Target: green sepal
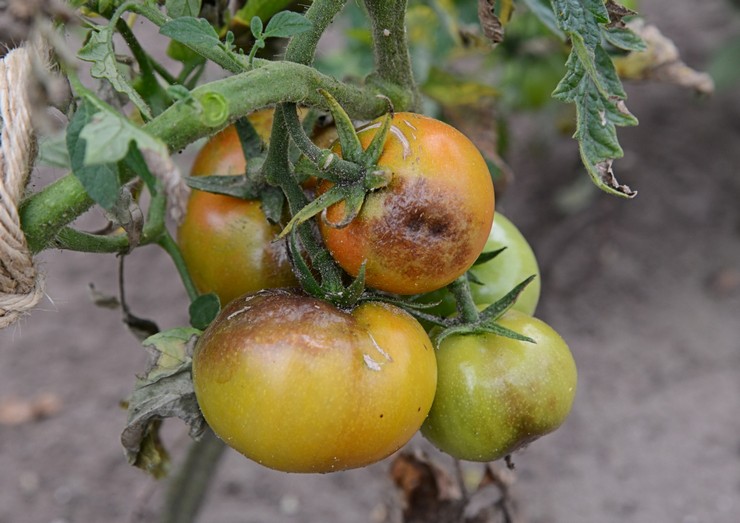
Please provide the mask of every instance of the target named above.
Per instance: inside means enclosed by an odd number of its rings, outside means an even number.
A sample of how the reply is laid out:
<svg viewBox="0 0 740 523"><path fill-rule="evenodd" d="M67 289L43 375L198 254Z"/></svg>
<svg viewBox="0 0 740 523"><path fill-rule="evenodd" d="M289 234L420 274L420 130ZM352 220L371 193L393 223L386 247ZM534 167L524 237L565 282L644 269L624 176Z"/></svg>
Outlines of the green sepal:
<svg viewBox="0 0 740 523"><path fill-rule="evenodd" d="M473 264L473 266L480 265L492 260L506 250L507 247L503 247L494 251L482 252Z"/></svg>
<svg viewBox="0 0 740 523"><path fill-rule="evenodd" d="M340 229L347 226L357 217L361 210L365 200L365 189L362 187L352 186L348 190L342 189L346 192L346 196L343 200L344 204L343 210L344 212L339 222L330 222L324 214L322 217L323 222L330 227Z"/></svg>
<svg viewBox="0 0 740 523"><path fill-rule="evenodd" d="M190 176L184 177L186 184L191 188L208 192L230 196L242 199L255 199L259 198L262 185L254 182L244 175L210 175L208 176Z"/></svg>
<svg viewBox="0 0 740 523"><path fill-rule="evenodd" d="M266 184L261 190L259 196L262 210L269 222L273 224L277 224L281 222L283 215L283 211L285 203L285 196L281 189Z"/></svg>
<svg viewBox="0 0 740 523"><path fill-rule="evenodd" d="M493 304L489 306L480 313L480 321L484 322L497 319L509 309L515 303L519 296L527 286L537 275L532 275L513 288L510 292Z"/></svg>
<svg viewBox="0 0 740 523"><path fill-rule="evenodd" d="M328 207L340 201L346 197L346 188L341 186L333 186L333 187L312 201L297 212L288 223L277 238L283 238L297 226L305 222L318 214Z"/></svg>
<svg viewBox="0 0 740 523"><path fill-rule="evenodd" d="M353 307L361 297L365 289L366 263L366 259L361 265L357 276L348 287L341 292L335 303L341 307Z"/></svg>
<svg viewBox="0 0 740 523"><path fill-rule="evenodd" d="M378 131L374 136L371 142L364 153L365 163L368 166L372 166L376 165L384 149L388 133L390 129L394 113L390 112L384 116Z"/></svg>
<svg viewBox="0 0 740 523"><path fill-rule="evenodd" d="M245 159L250 161L255 157L263 153L265 145L261 138L247 117L240 117L235 123L235 126L240 142Z"/></svg>
<svg viewBox="0 0 740 523"><path fill-rule="evenodd" d="M301 248L297 236L297 228L290 231L288 242L288 251L292 261L293 271L303 290L314 297L323 298L324 293L320 285L309 266L303 257Z"/></svg>
<svg viewBox="0 0 740 523"><path fill-rule="evenodd" d="M323 89L317 90L325 99L335 122L342 151L342 157L349 162L361 163L363 154L363 150L352 121L346 112L332 95L327 91Z"/></svg>

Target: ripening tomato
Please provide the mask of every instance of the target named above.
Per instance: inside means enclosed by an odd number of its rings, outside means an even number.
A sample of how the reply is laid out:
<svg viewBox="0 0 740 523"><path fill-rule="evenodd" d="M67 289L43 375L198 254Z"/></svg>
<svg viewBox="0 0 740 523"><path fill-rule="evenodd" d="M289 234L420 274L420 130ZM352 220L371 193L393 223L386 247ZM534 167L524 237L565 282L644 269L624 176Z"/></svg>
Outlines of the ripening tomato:
<svg viewBox="0 0 740 523"><path fill-rule="evenodd" d="M274 241L282 228L268 223L258 200L245 200L229 196L193 190L189 199L184 219L178 230L178 242L190 274L199 291L217 293L223 305L243 294L266 288L292 286L296 285L284 241ZM191 172L192 176L209 175L233 175L245 173L246 163L239 138L234 126L230 126L213 137L198 153ZM264 138L269 137L273 112L265 110L250 115L250 120L258 133Z"/></svg>
<svg viewBox="0 0 740 523"><path fill-rule="evenodd" d="M231 302L208 328L196 344L193 360L193 380L197 399L206 420L216 434L237 451L267 467L290 472L328 472L364 466L388 456L407 442L421 426L433 401L436 384L436 361L431 341L417 321L403 310L381 302L366 302L347 313L323 301L284 290L270 290L245 296Z"/></svg>
<svg viewBox="0 0 740 523"><path fill-rule="evenodd" d="M433 406L422 428L422 434L441 450L457 458L474 461L492 461L505 456L559 427L570 412L576 390L577 374L575 363L568 347L559 335L543 321L510 309L498 322L505 327L534 339L536 343L519 341L493 334L452 334L443 339L436 351L438 367L438 386Z"/></svg>
<svg viewBox="0 0 740 523"><path fill-rule="evenodd" d="M494 303L503 297L517 285L531 275L537 276L521 293L512 308L529 315L534 315L538 303L541 289L540 274L537 260L528 242L514 224L498 211L494 215L493 225L483 251L490 252L506 247L506 249L494 258L486 262L472 267L470 271L477 281L471 281L470 285L471 293L476 304L480 305ZM448 316L456 312L456 303L452 294L446 288L425 296L425 302L441 301L439 305L429 311L442 316Z"/></svg>
<svg viewBox="0 0 740 523"><path fill-rule="evenodd" d="M494 208L494 190L486 163L473 143L453 127L432 118L410 113L396 113L378 165L392 170L392 179L388 186L368 194L360 214L347 227L335 228L329 224L339 222L343 212L344 201L329 207L319 223L321 234L330 252L339 265L354 277L358 274L362 263L366 261L366 282L369 287L400 294L414 294L432 291L450 283L467 270L480 254L490 231ZM379 120L357 131L363 147L367 147L380 126ZM331 186L329 182L321 182L320 191L325 191Z"/></svg>

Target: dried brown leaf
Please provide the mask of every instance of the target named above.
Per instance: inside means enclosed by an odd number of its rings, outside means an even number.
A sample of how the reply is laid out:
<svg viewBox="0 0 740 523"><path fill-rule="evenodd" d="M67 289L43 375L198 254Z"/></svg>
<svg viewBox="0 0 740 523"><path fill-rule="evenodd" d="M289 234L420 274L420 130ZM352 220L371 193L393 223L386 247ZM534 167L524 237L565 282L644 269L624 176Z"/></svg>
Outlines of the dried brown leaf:
<svg viewBox="0 0 740 523"><path fill-rule="evenodd" d="M605 6L608 12L610 20L608 27L626 27L623 18L627 16L632 16L637 14L636 12L612 0L607 0Z"/></svg>
<svg viewBox="0 0 740 523"><path fill-rule="evenodd" d="M671 40L662 34L656 26L646 24L640 18L628 22L627 27L640 36L647 46L646 51L633 52L623 57L616 57L614 63L621 78L633 80L649 80L669 83L689 88L702 95L711 95L714 91L714 83L711 77L706 73L697 71L689 67L682 61L679 50Z"/></svg>
<svg viewBox="0 0 740 523"><path fill-rule="evenodd" d="M504 38L504 30L502 22L495 13L495 0L478 0L478 15L480 24L484 34L489 41L494 45L502 42Z"/></svg>

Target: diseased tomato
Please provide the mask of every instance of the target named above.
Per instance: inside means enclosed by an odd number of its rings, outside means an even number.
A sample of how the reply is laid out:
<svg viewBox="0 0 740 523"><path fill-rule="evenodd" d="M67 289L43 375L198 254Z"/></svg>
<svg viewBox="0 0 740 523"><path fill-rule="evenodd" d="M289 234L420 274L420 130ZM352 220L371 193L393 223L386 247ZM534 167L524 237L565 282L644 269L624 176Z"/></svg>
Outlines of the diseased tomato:
<svg viewBox="0 0 740 523"><path fill-rule="evenodd" d="M205 418L216 434L237 451L268 467L289 472L328 472L364 466L388 456L407 442L420 427L432 403L436 385L436 362L431 341L415 319L397 307L379 302L364 302L350 312L344 312L323 301L282 290L270 290L242 297L229 303L196 344L193 361L193 381L198 402Z"/></svg>
<svg viewBox="0 0 740 523"><path fill-rule="evenodd" d="M360 214L345 228L334 228L328 223L337 223L341 219L344 201L329 207L319 224L322 237L336 262L351 275L355 276L366 259L366 282L369 287L400 294L414 294L432 291L450 283L470 267L482 250L491 227L494 209L494 190L486 163L473 143L457 130L440 121L412 113L396 113L378 165L392 170L392 180L388 186L368 194ZM381 124L377 120L357 132L363 147L367 147ZM321 182L320 191L325 191L331 186L329 182Z"/></svg>
<svg viewBox="0 0 740 523"><path fill-rule="evenodd" d="M536 276L519 296L512 308L529 315L534 315L538 303L541 289L540 273L537 260L528 242L512 222L499 212L496 212L490 234L483 250L485 252L495 251L504 247L504 251L494 258L482 264L473 266L470 271L479 283L471 281L470 285L471 293L477 305L494 303L504 296L518 284L533 274ZM424 300L428 302L441 301L440 305L430 311L443 317L456 313L456 304L453 296L446 288L429 294Z"/></svg>
<svg viewBox="0 0 740 523"><path fill-rule="evenodd" d="M438 386L433 406L422 428L423 435L441 450L457 458L475 461L492 461L505 456L559 427L570 412L576 390L577 374L575 363L568 347L559 335L543 321L510 309L499 321L501 325L534 339L536 343L523 342L492 334L452 334L443 339L436 351L438 367Z"/></svg>
<svg viewBox="0 0 740 523"><path fill-rule="evenodd" d="M258 200L244 200L234 197L193 190L189 199L184 219L178 230L178 243L192 278L199 291L217 293L223 305L243 294L266 288L293 286L297 284L291 269L285 242L275 240L281 228L268 222ZM209 175L233 175L245 173L246 162L235 127L231 126L214 136L201 150L197 156L191 172L192 176ZM249 117L259 135L269 137L272 119L272 111L259 111Z"/></svg>

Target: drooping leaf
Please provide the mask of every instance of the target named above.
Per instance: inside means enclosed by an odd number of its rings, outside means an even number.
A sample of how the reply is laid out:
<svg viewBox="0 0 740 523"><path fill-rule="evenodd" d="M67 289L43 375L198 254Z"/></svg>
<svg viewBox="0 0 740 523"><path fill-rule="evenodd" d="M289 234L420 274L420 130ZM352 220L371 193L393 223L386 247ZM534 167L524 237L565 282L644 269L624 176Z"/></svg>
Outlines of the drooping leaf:
<svg viewBox="0 0 740 523"><path fill-rule="evenodd" d="M571 38L572 50L566 64L566 74L553 93L554 98L575 104L577 119L574 137L578 140L582 161L594 183L608 193L627 198L633 198L637 193L627 186L619 183L612 170L612 161L623 156L616 132L616 126L637 125L637 119L628 111L624 102L626 95L611 58L602 46L603 36L610 21L609 12L602 0L553 0L553 6L560 28Z"/></svg>
<svg viewBox="0 0 740 523"><path fill-rule="evenodd" d="M126 156L130 143L134 142L140 150L151 150L163 155L168 155L167 146L162 142L123 117L108 111L100 111L94 115L81 131L80 137L88 143L84 160L86 165L92 165L121 160Z"/></svg>
<svg viewBox="0 0 740 523"><path fill-rule="evenodd" d="M83 99L69 124L66 136L66 142L73 174L80 182L90 197L98 204L105 209L111 209L117 200L120 187L119 170L117 163L103 163L95 165L88 165L85 161L88 145L85 139L81 138L81 133L90 121L95 113L95 108Z"/></svg>
<svg viewBox="0 0 740 523"><path fill-rule="evenodd" d="M179 328L157 334L144 341L144 346L151 356L145 375L137 379L134 391L128 402L128 417L127 424L121 436L121 440L130 463L147 471L156 477L161 477L168 471L168 457L158 437L159 426L162 419L170 417L177 417L189 424L191 437L198 438L206 428L206 424L198 407L191 378L192 352L195 341L200 333L197 329Z"/></svg>
<svg viewBox="0 0 740 523"><path fill-rule="evenodd" d="M90 32L88 40L78 53L79 59L92 63L90 74L95 78L108 80L115 90L125 95L133 102L144 117L151 120L152 114L145 101L127 81L119 69L112 43L113 32L112 28L96 26Z"/></svg>

